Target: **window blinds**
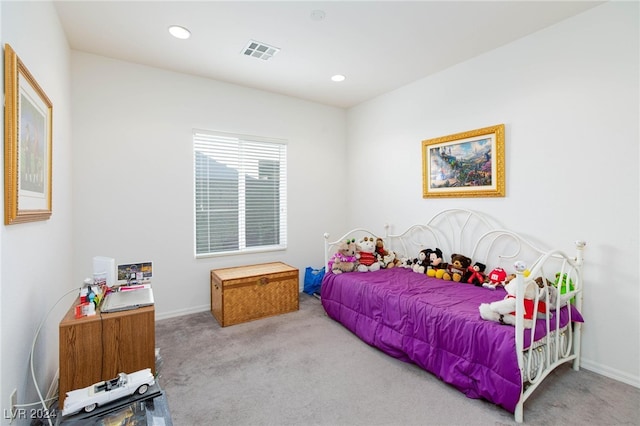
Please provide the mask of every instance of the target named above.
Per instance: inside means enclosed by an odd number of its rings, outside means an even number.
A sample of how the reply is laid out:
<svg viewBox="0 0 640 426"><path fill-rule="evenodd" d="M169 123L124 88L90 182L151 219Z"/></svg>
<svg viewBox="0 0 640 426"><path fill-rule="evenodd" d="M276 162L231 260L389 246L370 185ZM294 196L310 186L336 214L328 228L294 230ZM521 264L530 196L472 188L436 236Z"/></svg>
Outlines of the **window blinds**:
<svg viewBox="0 0 640 426"><path fill-rule="evenodd" d="M195 256L203 256L215 254L286 248L286 143L254 137L198 131L194 133L195 215Z"/></svg>

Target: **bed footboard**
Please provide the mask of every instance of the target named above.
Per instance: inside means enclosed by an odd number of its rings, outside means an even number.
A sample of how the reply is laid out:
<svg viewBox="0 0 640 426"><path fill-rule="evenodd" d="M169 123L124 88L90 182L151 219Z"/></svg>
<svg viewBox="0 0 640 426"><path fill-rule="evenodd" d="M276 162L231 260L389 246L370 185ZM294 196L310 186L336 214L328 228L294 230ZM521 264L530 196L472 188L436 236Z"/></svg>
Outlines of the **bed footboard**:
<svg viewBox="0 0 640 426"><path fill-rule="evenodd" d="M516 348L523 384L520 397L514 413L515 421L519 423L523 422L524 403L553 370L564 363L572 362L574 370L578 371L580 364L581 330L581 321L574 321L574 306L580 313L582 308L583 283L582 274L583 254L586 242L576 240L576 255L573 259L559 251L548 252L537 260L529 271L526 264L519 262L515 263L517 288L516 295ZM554 281L539 290L534 301L534 312L541 301L555 299L555 305L544 314L538 324L542 323L544 337L536 339L537 333L531 331L529 341L525 343L524 322L524 297L527 275L529 280L539 276L547 278L550 271L555 278ZM569 316L569 322L567 326L560 328L561 309Z"/></svg>

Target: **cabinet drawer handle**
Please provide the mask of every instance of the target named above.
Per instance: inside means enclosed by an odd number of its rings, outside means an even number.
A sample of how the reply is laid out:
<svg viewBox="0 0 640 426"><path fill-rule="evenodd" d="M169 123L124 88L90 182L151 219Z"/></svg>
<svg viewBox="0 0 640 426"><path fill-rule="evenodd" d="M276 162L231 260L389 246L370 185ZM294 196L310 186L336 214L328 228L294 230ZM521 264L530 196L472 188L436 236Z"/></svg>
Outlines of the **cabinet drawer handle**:
<svg viewBox="0 0 640 426"><path fill-rule="evenodd" d="M260 277L258 281L258 285L262 286L267 285L269 281L267 277Z"/></svg>

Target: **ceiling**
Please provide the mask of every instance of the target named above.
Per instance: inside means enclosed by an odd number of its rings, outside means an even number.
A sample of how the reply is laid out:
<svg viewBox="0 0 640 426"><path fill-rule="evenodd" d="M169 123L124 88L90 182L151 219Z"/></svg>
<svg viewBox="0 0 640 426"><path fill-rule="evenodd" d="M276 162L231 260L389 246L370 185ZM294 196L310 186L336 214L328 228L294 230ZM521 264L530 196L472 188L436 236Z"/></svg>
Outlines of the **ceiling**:
<svg viewBox="0 0 640 426"><path fill-rule="evenodd" d="M501 46L591 8L604 2L560 1L255 1L56 1L54 3L72 49L126 61L208 78L344 108L350 107ZM244 55L244 48L251 39L282 49L268 61ZM180 25L191 30L191 37L185 41L172 37L167 30L170 25ZM335 83L329 78L335 74L347 76L343 82Z"/></svg>

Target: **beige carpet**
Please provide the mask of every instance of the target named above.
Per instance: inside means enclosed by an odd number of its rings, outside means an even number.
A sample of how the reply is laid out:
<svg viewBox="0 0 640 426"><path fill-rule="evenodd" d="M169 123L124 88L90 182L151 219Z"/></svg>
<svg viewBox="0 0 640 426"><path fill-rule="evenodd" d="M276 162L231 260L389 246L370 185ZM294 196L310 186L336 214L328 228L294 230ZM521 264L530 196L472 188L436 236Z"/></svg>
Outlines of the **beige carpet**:
<svg viewBox="0 0 640 426"><path fill-rule="evenodd" d="M299 311L252 322L221 328L209 312L158 321L156 325L156 346L160 349L159 383L166 392L174 426L210 425L509 425L516 424L511 413L485 401L469 399L455 389L413 365L396 360L365 344L348 331L325 315L319 300L301 293ZM576 373L567 365L554 372L525 404L524 424L537 425L640 425L640 389L582 370Z"/></svg>

